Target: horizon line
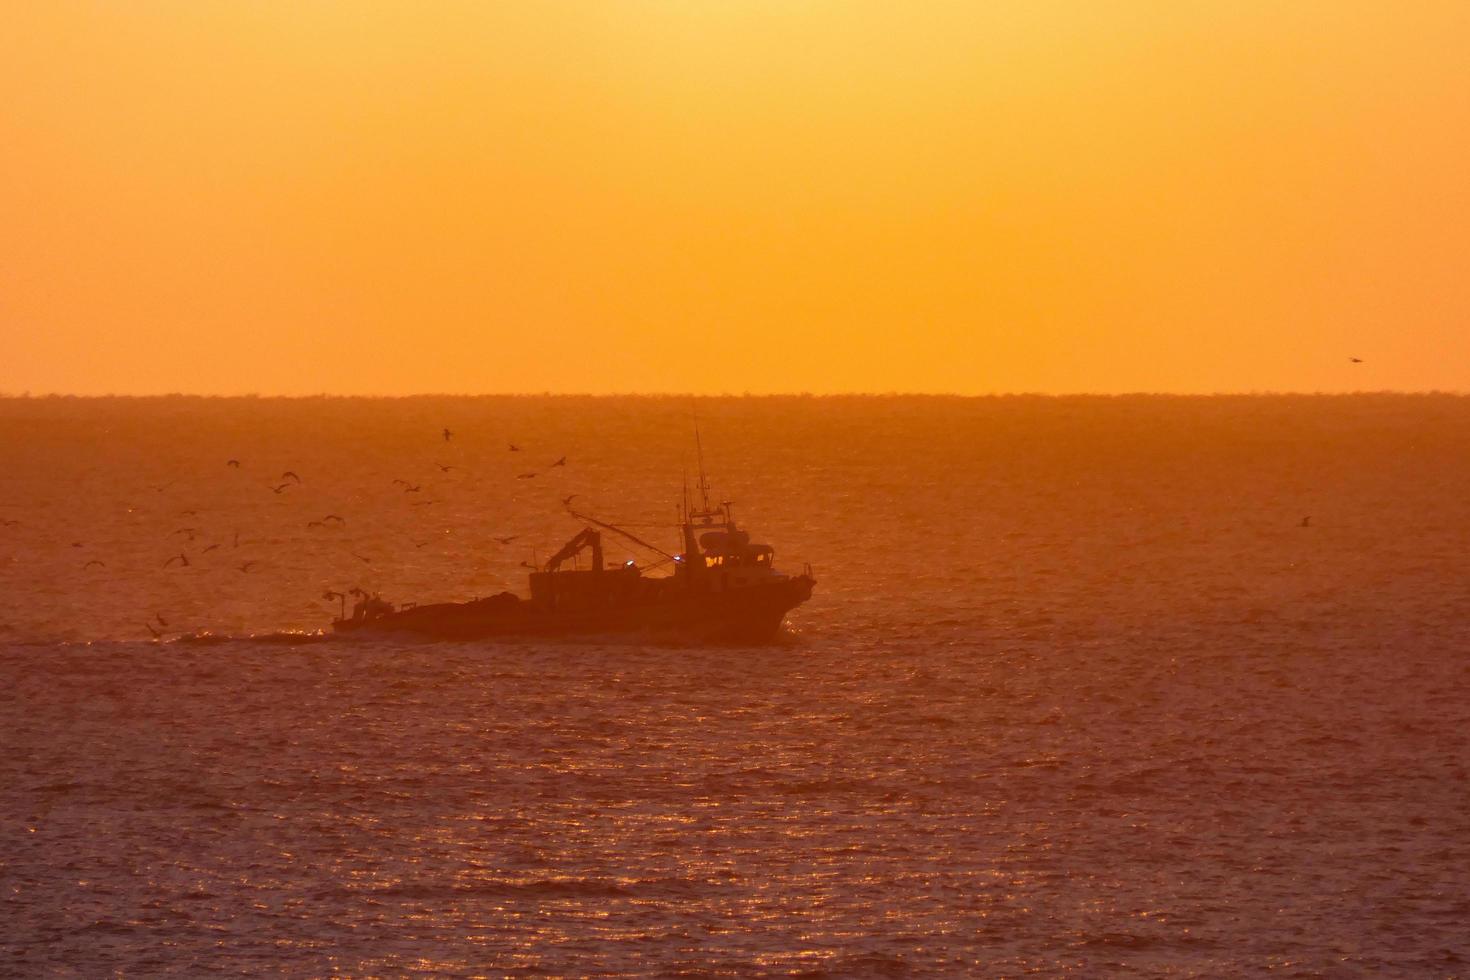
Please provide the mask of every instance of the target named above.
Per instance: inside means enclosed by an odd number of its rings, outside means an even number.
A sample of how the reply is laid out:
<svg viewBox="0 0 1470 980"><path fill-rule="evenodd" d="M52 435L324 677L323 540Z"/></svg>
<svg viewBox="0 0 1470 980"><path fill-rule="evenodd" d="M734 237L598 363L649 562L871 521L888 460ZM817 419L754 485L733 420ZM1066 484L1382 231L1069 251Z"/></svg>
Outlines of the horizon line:
<svg viewBox="0 0 1470 980"><path fill-rule="evenodd" d="M1365 396L1424 397L1468 397L1470 389L1358 389L1347 391L1265 390L1195 392L1138 390L1113 392L1079 391L1052 392L1032 391L1001 391L978 393L932 391L738 392L701 393L687 392L464 392L430 391L394 394L360 392L274 393L248 392L214 393L182 392L122 393L112 392L98 393L11 391L0 390L0 400L8 401L84 399L103 400L193 399L202 400L274 400L484 398L547 398L592 399L638 398L651 399L801 399L834 398L923 398L969 400L1013 398L1144 398L1361 397Z"/></svg>

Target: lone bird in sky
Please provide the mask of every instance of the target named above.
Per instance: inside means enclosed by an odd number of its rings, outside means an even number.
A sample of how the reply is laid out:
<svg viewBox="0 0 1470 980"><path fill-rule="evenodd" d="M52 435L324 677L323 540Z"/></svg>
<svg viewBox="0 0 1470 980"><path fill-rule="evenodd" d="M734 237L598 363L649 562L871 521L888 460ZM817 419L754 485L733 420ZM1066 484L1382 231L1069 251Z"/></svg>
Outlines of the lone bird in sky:
<svg viewBox="0 0 1470 980"><path fill-rule="evenodd" d="M221 546L217 543L213 543L203 548L201 553L207 553L217 549Z"/></svg>
<svg viewBox="0 0 1470 980"><path fill-rule="evenodd" d="M277 486L272 487L273 493L279 495L292 485L291 483L287 482L288 483L283 483Z"/></svg>
<svg viewBox="0 0 1470 980"><path fill-rule="evenodd" d="M172 486L174 481L169 481L171 482L161 485L149 485L149 489L153 490L160 493L167 489L168 487Z"/></svg>
<svg viewBox="0 0 1470 980"><path fill-rule="evenodd" d="M1351 363L1363 363L1362 359L1357 357L1350 357L1349 359Z"/></svg>
<svg viewBox="0 0 1470 980"><path fill-rule="evenodd" d="M1310 515L1303 517L1299 525L1301 527L1309 527L1311 518Z"/></svg>
<svg viewBox="0 0 1470 980"><path fill-rule="evenodd" d="M574 493L562 498L562 503L569 508L572 500L579 496L579 494Z"/></svg>
<svg viewBox="0 0 1470 980"><path fill-rule="evenodd" d="M237 459L232 458L227 461L227 466L238 469L242 463Z"/></svg>
<svg viewBox="0 0 1470 980"><path fill-rule="evenodd" d="M154 628L151 623L145 622L145 626L148 630L154 639L161 639L162 635L161 632Z"/></svg>
<svg viewBox="0 0 1470 980"><path fill-rule="evenodd" d="M251 561L247 561L238 566L239 571L243 573L248 573L251 567L252 567L259 563L251 559Z"/></svg>
<svg viewBox="0 0 1470 980"><path fill-rule="evenodd" d="M354 557L367 564L371 564L371 559L367 557L355 553L351 553Z"/></svg>
<svg viewBox="0 0 1470 980"><path fill-rule="evenodd" d="M520 535L510 535L512 536L496 537L495 540L502 544L509 544L518 538Z"/></svg>
<svg viewBox="0 0 1470 980"><path fill-rule="evenodd" d="M306 526L309 529L317 527L325 527L325 522L317 520L313 520L308 522Z"/></svg>
<svg viewBox="0 0 1470 980"><path fill-rule="evenodd" d="M188 567L190 563L186 555L181 552L179 555L170 557L164 564L163 567L167 568L176 561L181 562L181 567Z"/></svg>
<svg viewBox="0 0 1470 980"><path fill-rule="evenodd" d="M513 443L508 445L508 451L513 452L519 452L521 448L517 445Z"/></svg>
<svg viewBox="0 0 1470 980"><path fill-rule="evenodd" d="M345 524L345 519L335 514L324 515L322 519L323 522L336 522L340 524Z"/></svg>
<svg viewBox="0 0 1470 980"><path fill-rule="evenodd" d="M19 526L20 521L12 519L0 519L0 526L8 527Z"/></svg>
<svg viewBox="0 0 1470 980"><path fill-rule="evenodd" d="M404 490L405 493L414 493L421 492L422 488L422 485L405 485Z"/></svg>
<svg viewBox="0 0 1470 980"><path fill-rule="evenodd" d="M106 567L104 562L94 559L84 564L83 568L86 569L91 567L94 565L100 567Z"/></svg>
<svg viewBox="0 0 1470 980"><path fill-rule="evenodd" d="M293 471L285 471L281 476L282 481L288 478L293 479L298 486L302 483L301 478Z"/></svg>
<svg viewBox="0 0 1470 980"><path fill-rule="evenodd" d="M445 473L449 472L455 468L454 466L440 463L435 464L440 470L440 471Z"/></svg>
<svg viewBox="0 0 1470 980"><path fill-rule="evenodd" d="M446 442L450 441L454 434L449 428L445 427L442 431L443 438Z"/></svg>
<svg viewBox="0 0 1470 980"><path fill-rule="evenodd" d="M563 456L550 465L552 467L564 467L567 461L565 456Z"/></svg>
<svg viewBox="0 0 1470 980"><path fill-rule="evenodd" d="M538 474L535 472L529 472L527 473L519 474L516 479L528 479L535 478Z"/></svg>
<svg viewBox="0 0 1470 980"><path fill-rule="evenodd" d="M181 534L187 535L189 542L193 541L198 530L194 528L181 528L174 531L171 536Z"/></svg>

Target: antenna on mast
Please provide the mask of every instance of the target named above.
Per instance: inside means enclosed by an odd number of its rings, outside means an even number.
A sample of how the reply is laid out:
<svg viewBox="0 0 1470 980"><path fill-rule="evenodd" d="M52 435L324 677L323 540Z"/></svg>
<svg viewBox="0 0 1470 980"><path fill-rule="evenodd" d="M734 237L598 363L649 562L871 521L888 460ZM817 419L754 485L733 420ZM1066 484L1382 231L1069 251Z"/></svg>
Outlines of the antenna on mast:
<svg viewBox="0 0 1470 980"><path fill-rule="evenodd" d="M694 420L694 426L696 439L699 479L698 485L702 496L702 510L707 513L710 509L708 495L708 484L705 473L701 441L697 417Z"/></svg>

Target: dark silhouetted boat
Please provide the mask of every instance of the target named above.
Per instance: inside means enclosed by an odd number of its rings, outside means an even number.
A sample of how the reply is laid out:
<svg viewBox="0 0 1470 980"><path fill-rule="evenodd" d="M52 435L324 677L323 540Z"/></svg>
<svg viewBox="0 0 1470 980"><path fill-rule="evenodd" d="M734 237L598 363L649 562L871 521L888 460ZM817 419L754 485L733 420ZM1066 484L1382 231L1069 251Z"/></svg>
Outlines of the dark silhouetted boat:
<svg viewBox="0 0 1470 980"><path fill-rule="evenodd" d="M747 532L736 526L728 500L711 507L701 465L700 487L703 505L693 508L686 488L681 514L682 553L670 554L614 525L568 510L587 525L529 577L530 599L508 592L467 602L396 606L355 589L358 600L350 617L346 615L343 595L343 615L332 623L340 633L405 634L437 639L550 638L605 638L620 635L714 643L765 643L776 637L788 612L810 598L815 582L808 564L798 576L777 571L771 546L752 542ZM611 531L662 557L646 569L631 561L610 568L603 560L602 532ZM566 569L584 551L590 551L590 567ZM647 574L661 566L672 570L660 575Z"/></svg>

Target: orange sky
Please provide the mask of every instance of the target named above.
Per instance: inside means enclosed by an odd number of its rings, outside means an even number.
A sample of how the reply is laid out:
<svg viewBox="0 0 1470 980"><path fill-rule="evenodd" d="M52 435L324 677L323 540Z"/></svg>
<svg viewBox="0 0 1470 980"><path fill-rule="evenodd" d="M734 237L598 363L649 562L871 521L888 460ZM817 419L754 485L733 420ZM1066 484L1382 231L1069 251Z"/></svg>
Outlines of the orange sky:
<svg viewBox="0 0 1470 980"><path fill-rule="evenodd" d="M8 5L0 47L0 392L240 393L916 391L964 393L1416 389L1470 390L1470 2L1245 2L858 2L851 0L437 3L48 1Z"/></svg>

